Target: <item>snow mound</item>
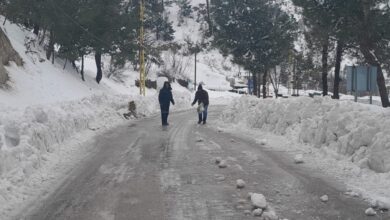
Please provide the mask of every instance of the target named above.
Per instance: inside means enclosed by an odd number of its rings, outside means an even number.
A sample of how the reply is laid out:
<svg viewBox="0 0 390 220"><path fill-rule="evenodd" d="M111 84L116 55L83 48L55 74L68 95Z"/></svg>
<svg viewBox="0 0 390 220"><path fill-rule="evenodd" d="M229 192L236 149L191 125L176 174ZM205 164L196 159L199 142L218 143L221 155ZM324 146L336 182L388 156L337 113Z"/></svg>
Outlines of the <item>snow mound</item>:
<svg viewBox="0 0 390 220"><path fill-rule="evenodd" d="M382 173L390 171L390 110L375 106L372 106L345 101L336 101L329 98L318 97L314 98L305 97L288 99L270 99L262 100L252 97L243 97L233 103L231 107L222 114L222 121L229 123L235 123L241 126L260 129L282 135L289 133L294 132L300 142L309 144L318 148L323 148L334 152L348 158L353 162L362 167L367 167L377 172Z"/></svg>
<svg viewBox="0 0 390 220"><path fill-rule="evenodd" d="M49 106L41 106L29 107L22 110L9 108L1 111L6 114L0 114L0 136L5 142L1 144L0 155L0 178L10 178L11 180L18 181L30 175L32 171L42 165L42 159L45 154L55 153L56 149L56 145L61 143L67 138L82 130L87 129L94 123L98 123L102 126L109 121L114 120L121 120L120 112L126 112L126 98L102 96L93 96L82 100Z"/></svg>
<svg viewBox="0 0 390 220"><path fill-rule="evenodd" d="M41 106L39 105L22 109L7 108L1 109L0 122L0 180L7 179L16 183L28 177L32 172L45 164L44 159L46 155L56 153L59 145L77 133L88 129L95 130L108 127L113 126L124 121L123 113L127 112L127 103L131 100L135 101L138 115L143 115L147 116L159 111L158 102L156 97L127 96L96 95L77 101L73 101ZM175 109L189 105L189 99L178 99Z"/></svg>

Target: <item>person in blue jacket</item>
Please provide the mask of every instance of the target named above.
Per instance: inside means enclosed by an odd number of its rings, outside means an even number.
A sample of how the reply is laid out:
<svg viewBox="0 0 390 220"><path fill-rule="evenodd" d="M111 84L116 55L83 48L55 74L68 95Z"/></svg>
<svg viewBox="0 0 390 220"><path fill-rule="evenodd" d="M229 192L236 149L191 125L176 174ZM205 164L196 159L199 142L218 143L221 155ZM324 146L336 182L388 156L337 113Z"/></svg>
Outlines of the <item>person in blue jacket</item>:
<svg viewBox="0 0 390 220"><path fill-rule="evenodd" d="M164 85L162 89L160 90L159 95L159 101L161 112L162 125L164 126L168 126L168 117L169 113L170 103L175 104L172 93L172 89L170 83L168 82L164 82Z"/></svg>

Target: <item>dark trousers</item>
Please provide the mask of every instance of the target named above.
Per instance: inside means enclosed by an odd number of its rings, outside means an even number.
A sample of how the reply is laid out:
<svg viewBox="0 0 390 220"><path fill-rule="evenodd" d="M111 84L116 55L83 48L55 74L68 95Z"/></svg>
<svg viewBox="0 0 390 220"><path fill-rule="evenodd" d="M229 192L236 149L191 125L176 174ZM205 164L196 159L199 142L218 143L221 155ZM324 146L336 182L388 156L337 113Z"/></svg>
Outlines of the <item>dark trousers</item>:
<svg viewBox="0 0 390 220"><path fill-rule="evenodd" d="M169 110L169 105L160 105L161 113L161 118L163 127L164 125L168 125L168 121L166 120L168 120Z"/></svg>
<svg viewBox="0 0 390 220"><path fill-rule="evenodd" d="M204 107L204 111L199 113L198 115L199 119L199 122L206 122L208 113L208 105L205 105Z"/></svg>
<svg viewBox="0 0 390 220"><path fill-rule="evenodd" d="M167 123L169 112L165 111L161 111L161 115L162 125L165 126L163 125L168 125L168 121Z"/></svg>

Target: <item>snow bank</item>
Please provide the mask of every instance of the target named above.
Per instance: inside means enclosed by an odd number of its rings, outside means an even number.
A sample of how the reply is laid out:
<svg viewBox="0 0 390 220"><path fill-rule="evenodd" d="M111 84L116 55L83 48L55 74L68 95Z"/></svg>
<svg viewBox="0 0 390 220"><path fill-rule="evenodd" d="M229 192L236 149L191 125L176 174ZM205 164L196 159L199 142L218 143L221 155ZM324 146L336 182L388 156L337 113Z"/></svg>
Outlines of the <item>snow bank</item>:
<svg viewBox="0 0 390 220"><path fill-rule="evenodd" d="M54 179L61 178L84 156L94 149L88 149L88 145L84 147L83 143L111 127L116 126L126 121L123 117L123 113L127 112L128 102L132 100L136 102L137 114L148 116L159 112L159 107L157 95L143 97L139 96L107 95L95 95L76 101L63 102L56 104L31 106L24 108L0 107L0 219L4 219L17 213L18 207L22 207L26 202L48 191L40 185L57 184ZM176 105L172 107L172 111L190 107L190 93L183 91L174 91ZM99 129L98 133L94 132Z"/></svg>
<svg viewBox="0 0 390 220"><path fill-rule="evenodd" d="M348 101L335 101L328 98L317 97L313 99L308 97L275 100L275 99L262 100L251 97L243 97L232 104L232 108L227 110L223 113L222 118L225 122L239 124L249 128L255 128L283 135L289 134L293 137L295 136L299 142L307 143L318 148L324 148L336 153L336 155L342 155L346 157L363 168L367 167L377 172L390 172L390 111L381 107L371 106L355 103Z"/></svg>
<svg viewBox="0 0 390 220"><path fill-rule="evenodd" d="M41 106L28 107L24 109L2 108L0 118L0 179L7 179L12 182L16 183L28 177L41 166L44 166L47 155L56 153L60 144L77 133L87 129L95 130L112 126L124 121L122 114L127 112L127 103L131 100L135 100L138 114L147 116L159 111L158 102L157 97L124 96L96 95L81 100L49 105ZM182 92L174 92L177 104L172 109L181 109L190 107L190 94Z"/></svg>
<svg viewBox="0 0 390 220"><path fill-rule="evenodd" d="M219 91L217 91L207 90L209 95L210 103L212 105L225 105L229 104L234 100L242 96L243 95L235 93L224 91L225 92Z"/></svg>
<svg viewBox="0 0 390 220"><path fill-rule="evenodd" d="M0 139L3 140L0 144L0 178L4 178L9 179L14 182L18 182L29 176L35 170L44 164L46 155L57 152L56 146L64 141L76 133L86 129L97 129L107 123L112 124L112 120L118 121L123 120L120 116L120 112L125 112L126 108L125 98L102 96L93 96L79 101L69 102L57 105L45 106L28 107L23 110L13 109L2 109L0 117Z"/></svg>

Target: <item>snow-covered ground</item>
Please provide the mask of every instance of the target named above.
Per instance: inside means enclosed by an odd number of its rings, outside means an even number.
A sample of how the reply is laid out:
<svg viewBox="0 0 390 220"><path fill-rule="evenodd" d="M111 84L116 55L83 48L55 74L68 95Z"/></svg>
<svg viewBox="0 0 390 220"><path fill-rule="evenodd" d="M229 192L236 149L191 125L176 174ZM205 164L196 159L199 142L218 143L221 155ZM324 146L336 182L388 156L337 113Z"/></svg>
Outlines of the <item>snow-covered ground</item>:
<svg viewBox="0 0 390 220"><path fill-rule="evenodd" d="M273 149L288 152L292 157L302 154L305 164L318 169L345 182L351 191L371 201L386 201L390 206L390 193L388 189L390 182L390 111L380 107L356 103L349 101L336 101L329 98L317 97L313 99L308 97L281 99L273 99L263 100L246 96L234 102L231 109L227 109L221 116L223 122L220 126L235 132L240 131L254 137L262 137L258 143L272 142L280 149Z"/></svg>

